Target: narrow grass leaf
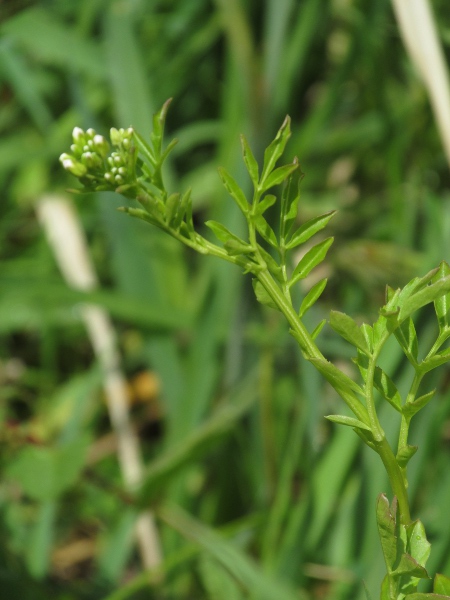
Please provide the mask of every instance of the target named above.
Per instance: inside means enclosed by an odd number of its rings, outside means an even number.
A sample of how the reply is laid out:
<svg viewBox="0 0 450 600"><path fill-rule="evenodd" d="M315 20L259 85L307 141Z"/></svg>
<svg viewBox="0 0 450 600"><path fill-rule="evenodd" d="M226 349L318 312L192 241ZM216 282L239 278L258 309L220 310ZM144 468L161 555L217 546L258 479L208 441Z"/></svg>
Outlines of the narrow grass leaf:
<svg viewBox="0 0 450 600"><path fill-rule="evenodd" d="M300 307L299 312L299 317L302 318L307 311L312 307L319 298L323 292L327 284L327 277L321 280L311 288L303 300Z"/></svg>
<svg viewBox="0 0 450 600"><path fill-rule="evenodd" d="M316 233L325 227L337 211L332 211L314 218L306 222L295 231L286 245L286 248L290 249L304 243Z"/></svg>
<svg viewBox="0 0 450 600"><path fill-rule="evenodd" d="M350 417L342 415L329 415L325 417L326 419L333 422L354 428L368 430L366 431L371 431L370 427L361 421L357 419Z"/></svg>
<svg viewBox="0 0 450 600"><path fill-rule="evenodd" d="M299 595L298 591L290 588L284 583L267 574L246 554L230 541L226 540L214 530L195 519L178 507L174 506L165 506L158 510L158 514L163 521L176 530L184 537L196 543L210 556L217 560L240 584L250 595L255 595L262 600L306 600L303 595Z"/></svg>
<svg viewBox="0 0 450 600"><path fill-rule="evenodd" d="M218 409L213 416L198 426L186 437L162 454L151 463L144 474L141 488L139 494L139 498L142 505L148 505L149 499L154 497L165 483L171 481L175 473L179 471L186 465L195 461L232 429L236 423L252 406L256 395L250 391L250 385L246 385L245 389L239 394L241 398L239 404L227 405Z"/></svg>
<svg viewBox="0 0 450 600"><path fill-rule="evenodd" d="M331 311L330 316L329 323L332 328L344 339L367 355L370 355L370 351L368 347L364 336L360 328L354 320L350 316L338 311Z"/></svg>
<svg viewBox="0 0 450 600"><path fill-rule="evenodd" d="M297 281L306 277L311 271L315 267L324 260L328 251L334 240L334 238L330 237L316 245L305 254L296 267L289 282L289 287L292 287Z"/></svg>
<svg viewBox="0 0 450 600"><path fill-rule="evenodd" d="M231 175L222 167L218 168L219 174L224 186L244 214L247 214L249 207L247 200L243 192L237 183Z"/></svg>

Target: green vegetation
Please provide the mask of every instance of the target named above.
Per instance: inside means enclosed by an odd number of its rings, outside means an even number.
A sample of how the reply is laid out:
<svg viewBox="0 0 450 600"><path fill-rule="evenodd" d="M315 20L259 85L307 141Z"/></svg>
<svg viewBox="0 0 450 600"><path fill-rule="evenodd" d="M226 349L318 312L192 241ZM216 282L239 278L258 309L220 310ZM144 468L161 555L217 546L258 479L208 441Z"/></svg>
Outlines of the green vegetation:
<svg viewBox="0 0 450 600"><path fill-rule="evenodd" d="M450 493L446 477L449 403L444 369L434 369L448 362L448 251L448 171L424 91L406 60L388 3L265 2L263 6L217 1L215 7L199 2L80 2L78 6L43 3L10 15L1 26L0 69L6 102L1 110L0 175L9 188L0 208L0 288L2 455L0 584L10 598L224 598L290 598L348 600L377 597L414 600L450 596L448 578L439 575L429 583L427 573L450 573L446 516ZM134 404L129 408L140 438L146 467L138 493L125 492L101 392L102 373L94 363L78 307L81 300L103 307L113 316ZM54 158L64 152L74 126L74 144L61 160L89 192L77 204L101 283L101 291L79 292L65 285L30 207L48 193L72 185L56 168ZM163 550L162 564L146 573L134 548L132 534L137 512L149 508L154 512ZM153 120L151 114L170 96L175 97L167 125L179 144L162 145L167 102ZM111 131L112 155L103 135L111 122L126 128ZM235 265L252 274L257 305L251 287ZM293 120L286 119L273 143L268 144L287 111ZM348 429L323 420L328 419L354 428L364 443ZM113 210L125 203L131 220ZM276 166L283 153L291 163ZM238 150L241 131L244 162Z"/></svg>

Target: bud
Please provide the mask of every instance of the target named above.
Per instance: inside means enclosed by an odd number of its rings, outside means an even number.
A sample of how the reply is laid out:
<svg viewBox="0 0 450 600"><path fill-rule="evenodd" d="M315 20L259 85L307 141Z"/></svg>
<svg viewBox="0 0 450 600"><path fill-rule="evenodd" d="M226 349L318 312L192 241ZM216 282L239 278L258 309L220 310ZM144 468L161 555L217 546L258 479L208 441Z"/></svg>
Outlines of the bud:
<svg viewBox="0 0 450 600"><path fill-rule="evenodd" d="M85 166L79 162L73 157L63 152L59 159L64 169L68 171L77 177L82 177L87 174L87 170Z"/></svg>

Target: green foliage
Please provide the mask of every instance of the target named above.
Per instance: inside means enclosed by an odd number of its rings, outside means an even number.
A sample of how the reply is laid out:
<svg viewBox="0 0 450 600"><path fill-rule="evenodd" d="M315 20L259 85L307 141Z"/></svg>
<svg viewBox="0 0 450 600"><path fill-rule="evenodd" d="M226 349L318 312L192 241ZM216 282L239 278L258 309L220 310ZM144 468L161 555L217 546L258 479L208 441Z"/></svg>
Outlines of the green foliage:
<svg viewBox="0 0 450 600"><path fill-rule="evenodd" d="M144 153L152 157L154 171L143 169L140 177L135 170L138 163L130 131L129 143L122 150L129 148L130 157L123 155L120 163L129 167L119 175L127 181L136 182L133 191L144 210L125 208L125 212L157 226L202 254L210 254L235 263L254 276L253 285L257 301L283 313L304 356L325 378L346 403L356 418L344 415L328 415L327 420L351 427L368 446L381 456L395 496L391 507L385 495L378 497L377 522L387 569L381 592L381 600L401 600L415 594L420 580L429 578L425 565L431 550L421 521L411 521L407 492L407 465L418 449L408 443L408 434L412 417L429 402L432 392L416 398L422 379L426 373L450 360L450 350L438 351L450 335L447 318L450 283L450 267L445 263L421 278L415 278L401 289L387 288L386 303L380 310L380 316L372 327L366 324L359 326L349 315L332 310L329 322L334 331L357 350L356 362L363 380L361 387L334 364L324 358L302 321L302 316L318 299L325 286L323 281L312 288L296 314L289 290L323 261L333 241L331 237L313 245L291 270L286 251L304 243L327 225L334 212L330 212L307 222L298 229L286 243L294 216L293 207L297 208L300 195L290 196L295 171L300 170L297 159L290 165L276 167L290 136L290 118L286 118L276 136L265 151L261 178L257 178L259 170L248 143L243 139L243 158L254 187L253 199L250 203L236 181L225 169L218 169L222 182L247 221L248 241L241 239L219 222L210 221L206 223L224 247L213 245L185 224L184 230L180 228L183 218L175 223L172 218L174 205L179 204L180 194L168 195L162 177L162 132L167 111L167 102L154 118L153 148L144 147ZM396 386L388 375L377 363L383 347L393 334L414 368L414 379L404 404ZM429 303L434 304L439 326L439 335L425 359L419 362L417 333L410 315ZM375 389L402 417L397 453L391 449L379 420L374 397ZM98 165L85 160L79 170L65 154L61 156L62 165L79 179L88 191L100 191ZM272 196L266 197L264 209L259 209L262 194L269 188L284 183L284 188L279 204L279 231L277 235L262 215L266 208L277 203ZM143 486L144 498L149 496L155 477L151 477ZM258 236L278 254L278 261L258 242ZM181 448L179 453L183 461L188 459L190 452ZM167 466L161 470L163 476L172 470L170 458ZM87 135L75 128L74 139ZM110 180L110 172L106 171L104 177ZM158 190L149 194L150 186ZM142 201L143 191L148 201Z"/></svg>
<svg viewBox="0 0 450 600"><path fill-rule="evenodd" d="M289 181L263 191L252 218L258 252L291 308L289 325L295 339L305 340L296 320L297 315L328 362L352 380L363 393L342 388L358 411L366 405L364 384L374 365L373 390L377 415L408 488L408 499L416 515L422 515L434 546L426 570L450 572L448 557L448 398L445 365L428 371L446 358L445 310L435 320L430 304L397 325L374 361L326 325L330 307L352 316L372 353L386 331L386 317L377 320L382 286L388 281L394 290L448 257L448 168L421 83L402 50L390 2L262 1L126 1L35 2L2 4L0 59L1 102L0 113L0 399L2 475L0 490L0 593L14 600L85 600L160 597L184 600L230 594L246 597L257 580L266 581L275 599L286 589L310 600L363 600L362 578L372 598L379 598L382 563L371 499L389 486L375 448L378 443L367 429L356 429L368 448L350 430L323 421L324 413L358 418L340 404L340 396L302 356L312 356L310 342L299 351L285 332L274 286L267 291L263 263L257 263L245 220L216 173L219 164L233 177L251 207L264 167L264 150L286 113L290 113L292 134L263 187L292 171ZM111 124L134 131L138 177L157 180L139 191L142 204L134 204L133 189L122 188L122 199L107 191L76 198L76 210L86 233L101 288L88 294L72 290L63 279L36 220L34 205L46 193L62 196L74 179L55 164L76 125L105 135ZM133 541L134 499L124 495L98 373L91 377L92 351L79 315L86 302L104 307L113 319L131 395L130 410L150 478L159 484L142 501L154 511L177 505L227 545L224 562L189 537L189 526L180 531L157 515L165 556L160 569L144 572ZM34 500L5 471L28 448L56 452L86 431L91 438L86 464L54 500ZM132 214L153 223L147 205L164 225L208 255L211 241L244 270L250 268L260 298L278 310L265 309L256 302L238 268L182 251L175 241L140 220L129 220L114 210L121 202ZM289 277L308 249L331 235L336 240L322 263L289 288ZM175 97L165 131L178 139L158 172L154 153L166 153L161 120L151 116L167 97ZM134 396L136 374L159 379L160 394L144 401ZM251 405L213 432L207 428L241 397ZM442 0L433 3L443 44L448 45L448 14ZM202 223L214 219L240 240L221 240ZM87 553L70 564L58 561L80 547ZM253 568L251 576L238 579L240 560ZM238 138L244 130L244 163L239 162ZM327 226L306 240L303 233L326 221ZM420 595L432 593L432 582L422 581ZM242 385L249 370L254 374L249 386ZM434 594L449 596L448 590L434 588ZM367 414L358 420L374 427ZM297 234L302 243L288 247ZM162 178L167 196L158 191Z"/></svg>

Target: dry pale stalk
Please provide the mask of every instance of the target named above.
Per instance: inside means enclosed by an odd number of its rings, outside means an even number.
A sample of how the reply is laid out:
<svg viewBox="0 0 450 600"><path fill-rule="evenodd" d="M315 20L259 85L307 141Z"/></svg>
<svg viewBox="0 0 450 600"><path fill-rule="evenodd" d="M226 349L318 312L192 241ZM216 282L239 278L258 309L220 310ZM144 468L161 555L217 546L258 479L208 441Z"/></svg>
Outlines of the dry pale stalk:
<svg viewBox="0 0 450 600"><path fill-rule="evenodd" d="M125 484L130 491L136 489L142 477L142 465L138 439L131 425L128 409L126 382L121 369L114 328L106 311L99 307L87 304L81 307L82 316L93 348L104 374L104 387L110 419L118 440L118 457ZM45 231L59 267L67 283L75 289L86 291L94 289L97 285L96 275L88 254L86 241L73 205L66 199L60 196L47 196L40 199L37 205L38 217ZM136 523L136 534L143 564L146 569L157 567L161 562L161 552L159 538L152 514L146 511L140 515Z"/></svg>
<svg viewBox="0 0 450 600"><path fill-rule="evenodd" d="M450 86L447 67L434 20L431 8L428 0L391 0L404 44L414 65L422 79L427 90L449 165L450 165Z"/></svg>

